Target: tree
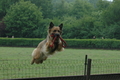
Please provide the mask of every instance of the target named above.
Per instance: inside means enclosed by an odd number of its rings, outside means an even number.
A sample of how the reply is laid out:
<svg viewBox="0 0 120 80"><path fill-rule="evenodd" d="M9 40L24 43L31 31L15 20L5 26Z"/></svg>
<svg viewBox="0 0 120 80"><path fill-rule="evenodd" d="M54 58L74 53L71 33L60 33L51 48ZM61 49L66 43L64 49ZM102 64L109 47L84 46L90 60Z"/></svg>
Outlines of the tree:
<svg viewBox="0 0 120 80"><path fill-rule="evenodd" d="M89 0L90 3L94 5L95 8L96 6L96 2L97 4L98 0Z"/></svg>
<svg viewBox="0 0 120 80"><path fill-rule="evenodd" d="M110 2L101 0L99 0L96 5L97 5L98 10L103 10L107 8L110 4Z"/></svg>
<svg viewBox="0 0 120 80"><path fill-rule="evenodd" d="M14 35L16 37L34 37L35 34L34 33L35 30L38 29L41 23L40 21L42 20L42 12L40 12L40 10L34 3L33 5L30 1L26 1L22 0L21 1L15 4L10 6L10 8L7 12L6 16L4 18L4 22L5 20L7 34L5 35L12 36ZM40 28L42 28L41 26Z"/></svg>
<svg viewBox="0 0 120 80"><path fill-rule="evenodd" d="M107 29L106 32L108 32L107 35L109 38L113 38L120 39L120 35L119 37L120 33L119 31L120 27L120 18L119 20L120 16L120 8L119 3L120 5L120 0L114 0L108 8L105 8L107 9L103 11L102 15L102 19L107 28L105 29Z"/></svg>
<svg viewBox="0 0 120 80"><path fill-rule="evenodd" d="M0 19L1 19L6 15L6 11L9 9L10 5L11 5L19 1L20 0L0 0Z"/></svg>
<svg viewBox="0 0 120 80"><path fill-rule="evenodd" d="M93 31L94 25L95 20L94 17L92 17L87 15L85 16L81 19L81 30L82 28L81 32L80 32L83 37L81 38L88 38L88 39L93 37L94 35L90 32Z"/></svg>
<svg viewBox="0 0 120 80"><path fill-rule="evenodd" d="M77 20L78 19L84 16L85 15L87 15L91 13L93 9L93 7L89 2L81 0L76 0L73 5L72 15L76 16Z"/></svg>
<svg viewBox="0 0 120 80"><path fill-rule="evenodd" d="M61 2L55 4L53 10L54 8L53 12L54 10L54 15L57 17L62 18L64 16L70 15L70 13L72 6L71 8L71 3L66 2L65 0L61 0Z"/></svg>
<svg viewBox="0 0 120 80"><path fill-rule="evenodd" d="M120 18L119 20L120 16L120 8L119 3L120 5L120 0L114 0L114 1L103 13L102 17L105 23L105 24L110 25L116 23L120 24Z"/></svg>
<svg viewBox="0 0 120 80"><path fill-rule="evenodd" d="M0 24L0 37L5 37L6 36L5 33L6 32L5 29L6 25L5 27L4 21L1 21Z"/></svg>
<svg viewBox="0 0 120 80"><path fill-rule="evenodd" d="M106 28L104 29L106 33L105 36L108 38L114 39L112 38L120 39L120 35L119 37L120 33L120 30L119 32L120 28L120 25L116 24L111 24L110 26L106 26Z"/></svg>
<svg viewBox="0 0 120 80"><path fill-rule="evenodd" d="M52 18L53 17L52 13L53 15L52 7L53 9L52 0L27 0L25 1L30 1L40 8L42 9L40 10L43 14L43 18L45 19L46 18Z"/></svg>

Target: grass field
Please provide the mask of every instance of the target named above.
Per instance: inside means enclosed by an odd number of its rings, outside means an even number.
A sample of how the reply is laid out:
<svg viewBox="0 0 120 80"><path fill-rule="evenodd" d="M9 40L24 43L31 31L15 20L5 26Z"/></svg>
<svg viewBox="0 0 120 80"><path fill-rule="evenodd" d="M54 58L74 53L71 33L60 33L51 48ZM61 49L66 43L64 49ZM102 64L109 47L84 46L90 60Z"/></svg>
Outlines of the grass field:
<svg viewBox="0 0 120 80"><path fill-rule="evenodd" d="M0 47L0 79L5 79L22 78L39 77L43 77L58 76L62 76L79 75L83 75L84 73L84 59L85 55L89 55L87 56L92 59L92 74L97 74L114 73L120 73L120 51L118 50L105 50L87 49L66 49L63 51L53 55L54 56L49 57L43 64L36 65L38 64L30 65L31 58L31 54L34 48L9 47Z"/></svg>

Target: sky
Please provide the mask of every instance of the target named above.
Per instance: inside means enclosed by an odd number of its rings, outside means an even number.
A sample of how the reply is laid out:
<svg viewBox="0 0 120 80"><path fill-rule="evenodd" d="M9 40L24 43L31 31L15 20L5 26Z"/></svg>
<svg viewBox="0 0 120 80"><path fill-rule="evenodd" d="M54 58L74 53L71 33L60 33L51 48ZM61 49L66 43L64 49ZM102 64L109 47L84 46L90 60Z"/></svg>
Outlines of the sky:
<svg viewBox="0 0 120 80"><path fill-rule="evenodd" d="M107 0L110 1L114 1L112 0Z"/></svg>
<svg viewBox="0 0 120 80"><path fill-rule="evenodd" d="M105 1L111 1L112 2L114 0L102 0Z"/></svg>

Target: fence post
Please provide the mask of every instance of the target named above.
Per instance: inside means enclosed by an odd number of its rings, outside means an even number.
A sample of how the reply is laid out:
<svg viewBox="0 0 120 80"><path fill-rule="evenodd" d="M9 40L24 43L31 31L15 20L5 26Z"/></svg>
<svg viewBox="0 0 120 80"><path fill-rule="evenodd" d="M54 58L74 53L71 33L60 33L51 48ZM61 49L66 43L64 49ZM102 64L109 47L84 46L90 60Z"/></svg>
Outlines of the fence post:
<svg viewBox="0 0 120 80"><path fill-rule="evenodd" d="M84 71L84 75L86 78L86 74L87 62L87 55L85 55L85 61L84 65L85 65Z"/></svg>
<svg viewBox="0 0 120 80"><path fill-rule="evenodd" d="M90 80L91 67L91 65L92 59L88 59L87 72L86 80Z"/></svg>

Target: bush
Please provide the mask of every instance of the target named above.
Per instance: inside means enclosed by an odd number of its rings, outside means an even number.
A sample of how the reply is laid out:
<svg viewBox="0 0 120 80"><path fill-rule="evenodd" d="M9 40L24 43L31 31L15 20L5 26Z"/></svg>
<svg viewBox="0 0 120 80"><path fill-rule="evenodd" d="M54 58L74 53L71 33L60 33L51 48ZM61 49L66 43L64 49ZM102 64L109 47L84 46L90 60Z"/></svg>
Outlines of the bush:
<svg viewBox="0 0 120 80"><path fill-rule="evenodd" d="M89 48L102 49L120 49L120 40L112 39L66 39L66 41L68 45L68 47L73 48Z"/></svg>
<svg viewBox="0 0 120 80"><path fill-rule="evenodd" d="M29 1L20 0L20 2L18 2L15 4L11 5L9 10L7 12L6 17L5 15L4 20L6 25L6 29L5 27L7 33L5 34L8 36L23 37L29 38L30 37L34 37L37 35L34 35L38 32L34 32L39 29L43 29L43 27L40 27L41 22L43 18L42 16L42 12L40 12L40 9L34 4L33 4Z"/></svg>
<svg viewBox="0 0 120 80"><path fill-rule="evenodd" d="M120 49L120 40L112 39L69 39L67 40L66 40L68 45L70 45L67 47L76 48L94 48L97 49L95 48L102 49Z"/></svg>
<svg viewBox="0 0 120 80"><path fill-rule="evenodd" d="M34 38L36 39L30 38L0 38L0 46L10 46L23 47L36 47L39 43L40 42L44 39L40 39Z"/></svg>
<svg viewBox="0 0 120 80"><path fill-rule="evenodd" d="M65 41L66 41L68 46L66 47L69 48L88 48L103 49L120 49L120 40L112 39L65 39ZM34 38L0 38L0 46L13 46L28 47L36 47L39 43L40 42L44 39Z"/></svg>

